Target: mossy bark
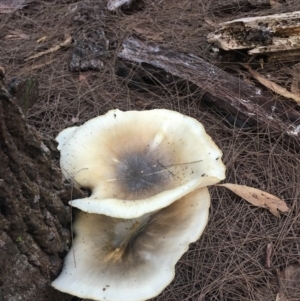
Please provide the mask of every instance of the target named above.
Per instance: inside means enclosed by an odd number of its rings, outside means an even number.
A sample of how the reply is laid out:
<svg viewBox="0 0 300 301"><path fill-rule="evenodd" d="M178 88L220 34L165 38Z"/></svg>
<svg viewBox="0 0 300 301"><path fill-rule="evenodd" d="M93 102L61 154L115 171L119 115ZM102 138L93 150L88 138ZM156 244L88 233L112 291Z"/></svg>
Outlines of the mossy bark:
<svg viewBox="0 0 300 301"><path fill-rule="evenodd" d="M72 188L70 184L63 182L62 175L58 164L59 154L56 148L56 142L41 136L36 130L27 125L23 114L15 99L6 89L0 73L0 301L28 300L43 301L66 300L70 297L53 289L50 285L51 281L59 274L63 262L62 258L70 246L71 236L70 232L71 210L67 203L71 196L72 191L74 196L80 197L81 192Z"/></svg>

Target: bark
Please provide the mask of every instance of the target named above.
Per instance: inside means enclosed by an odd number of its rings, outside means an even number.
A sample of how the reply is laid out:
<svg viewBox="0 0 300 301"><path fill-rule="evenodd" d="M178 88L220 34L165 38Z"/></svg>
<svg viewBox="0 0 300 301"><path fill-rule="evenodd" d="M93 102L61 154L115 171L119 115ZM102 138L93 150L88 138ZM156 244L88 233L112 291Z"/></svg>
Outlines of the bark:
<svg viewBox="0 0 300 301"><path fill-rule="evenodd" d="M169 73L180 78L187 80L200 88L206 100L221 112L225 111L240 120L250 125L268 127L275 129L278 133L293 141L295 146L299 149L300 127L300 112L296 109L297 105L289 101L283 102L276 100L272 94L246 82L226 72L204 60L191 54L186 55L153 43L146 43L134 38L129 38L123 42L123 48L119 54L120 58L140 63L148 63Z"/></svg>
<svg viewBox="0 0 300 301"><path fill-rule="evenodd" d="M70 232L71 210L67 203L71 196L71 185L62 181L62 175L58 166L59 154L56 149L56 141L42 138L37 131L27 125L24 116L17 103L4 86L3 79L0 73L0 285L1 289L0 296L1 301L33 300L37 301L56 300L68 300L68 296L53 289L50 285L51 281L59 274L62 266L62 258L70 246ZM81 192L74 188L73 195L81 197Z"/></svg>

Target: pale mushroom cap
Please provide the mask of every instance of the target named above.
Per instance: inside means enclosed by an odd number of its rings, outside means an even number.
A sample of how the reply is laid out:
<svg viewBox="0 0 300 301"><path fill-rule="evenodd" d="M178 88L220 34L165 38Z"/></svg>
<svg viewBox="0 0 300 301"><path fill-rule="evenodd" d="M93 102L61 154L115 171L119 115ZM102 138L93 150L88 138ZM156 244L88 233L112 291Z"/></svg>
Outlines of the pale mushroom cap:
<svg viewBox="0 0 300 301"><path fill-rule="evenodd" d="M76 126L72 127L67 128L60 132L56 138L56 140L58 143L57 149L61 151L64 144L71 138L78 127Z"/></svg>
<svg viewBox="0 0 300 301"><path fill-rule="evenodd" d="M194 119L176 112L167 110L135 111L124 112L117 110L111 110L107 114L92 119L72 132L71 137L67 136L66 142L61 147L61 165L64 175L68 178L73 178L79 185L92 189L92 195L88 198L71 201L71 205L87 212L102 214L123 218L135 218L145 214L165 207L186 194L197 188L215 184L225 178L225 167L221 160L222 153L205 131L201 123Z"/></svg>
<svg viewBox="0 0 300 301"><path fill-rule="evenodd" d="M199 238L207 224L210 204L210 196L207 188L200 188L187 195L182 199L159 211L136 219L127 220L114 218L102 215L79 212L74 227L76 235L73 245L66 257L63 269L60 275L51 285L63 292L83 298L96 300L119 301L137 301L146 300L156 296L171 282L175 274L175 265L182 255L188 248L189 244Z"/></svg>

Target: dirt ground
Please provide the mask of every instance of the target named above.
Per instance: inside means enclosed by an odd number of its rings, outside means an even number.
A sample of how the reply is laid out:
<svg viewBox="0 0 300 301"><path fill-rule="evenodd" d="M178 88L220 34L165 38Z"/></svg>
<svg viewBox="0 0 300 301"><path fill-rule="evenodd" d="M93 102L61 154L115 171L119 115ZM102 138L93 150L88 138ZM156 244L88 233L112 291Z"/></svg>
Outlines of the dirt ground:
<svg viewBox="0 0 300 301"><path fill-rule="evenodd" d="M253 81L245 70L236 63L247 59L247 52L237 52L212 54L212 46L206 42L207 34L215 29L214 24L242 17L263 15L300 10L300 1L268 1L176 0L136 0L132 6L111 12L107 10L107 1L82 1L52 0L46 1L28 1L27 6L10 13L0 13L0 64L5 70L7 83L12 86L16 79L33 78L39 81L39 96L21 104L29 124L35 127L44 135L54 137L65 127L82 124L87 120L115 108L123 110L145 110L157 108L171 109L196 118L202 123L224 153L223 160L227 168L226 182L248 185L271 193L285 200L291 210L277 218L267 210L255 207L223 188L211 187L212 201L209 223L203 235L177 263L175 280L154 300L161 301L203 300L212 301L281 300L300 300L300 284L292 274L294 283L288 285L283 276L287 267L297 267L300 261L300 172L300 154L284 142L282 137L273 135L278 130L267 126L262 128L241 128L231 125L227 116L221 115L213 108L206 106L201 100L202 93L190 89L189 83L181 81L159 84L155 72L150 66L131 63L119 59L117 55L125 38L134 36L162 44L183 53L192 53L227 71L262 88L267 89ZM264 67L260 71L285 88L290 89L294 74L293 67L298 61L276 61L269 62L262 57L255 57L252 63L256 70L264 60ZM268 244L273 250L270 258L266 255ZM31 57L48 49L52 50L41 56ZM65 295L67 300L78 300L78 298ZM65 42L64 47L53 48Z"/></svg>

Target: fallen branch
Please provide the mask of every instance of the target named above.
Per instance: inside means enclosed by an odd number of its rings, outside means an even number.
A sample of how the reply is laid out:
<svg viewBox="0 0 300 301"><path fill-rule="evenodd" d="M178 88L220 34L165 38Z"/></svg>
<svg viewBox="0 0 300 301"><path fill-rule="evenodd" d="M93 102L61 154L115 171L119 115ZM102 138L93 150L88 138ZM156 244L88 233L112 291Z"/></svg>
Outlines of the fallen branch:
<svg viewBox="0 0 300 301"><path fill-rule="evenodd" d="M300 134L300 113L293 106L291 102L285 103L275 100L273 95L269 91L264 91L226 72L202 59L191 54L187 55L163 47L157 44L142 42L139 40L131 37L123 42L123 47L118 57L140 63L147 63L162 69L171 74L186 80L198 86L203 92L205 99L209 100L220 111L226 111L241 120L245 121L251 125L269 126L280 131L280 135L284 134L295 139L298 148L300 148L299 142Z"/></svg>

